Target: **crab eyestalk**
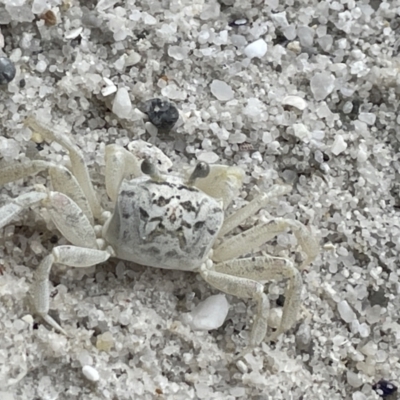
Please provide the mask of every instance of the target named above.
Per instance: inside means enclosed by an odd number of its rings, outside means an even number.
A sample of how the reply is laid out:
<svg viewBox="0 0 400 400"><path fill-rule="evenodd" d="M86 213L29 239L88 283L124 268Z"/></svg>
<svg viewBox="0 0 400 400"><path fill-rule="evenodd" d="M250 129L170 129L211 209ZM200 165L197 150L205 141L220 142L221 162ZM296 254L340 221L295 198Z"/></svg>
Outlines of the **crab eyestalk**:
<svg viewBox="0 0 400 400"><path fill-rule="evenodd" d="M205 162L199 162L190 176L187 183L190 186L194 185L195 181L199 178L204 178L208 176L210 172L210 168L208 164Z"/></svg>
<svg viewBox="0 0 400 400"><path fill-rule="evenodd" d="M141 165L141 170L145 175L149 175L152 180L155 181L163 181L163 178L156 166L147 159L144 159Z"/></svg>

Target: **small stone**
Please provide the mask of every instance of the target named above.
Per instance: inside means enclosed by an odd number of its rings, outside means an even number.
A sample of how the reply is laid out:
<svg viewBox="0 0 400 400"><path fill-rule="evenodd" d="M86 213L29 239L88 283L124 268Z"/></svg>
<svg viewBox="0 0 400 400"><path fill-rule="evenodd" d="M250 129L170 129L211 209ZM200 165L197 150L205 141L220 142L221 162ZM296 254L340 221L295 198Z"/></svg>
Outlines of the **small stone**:
<svg viewBox="0 0 400 400"><path fill-rule="evenodd" d="M267 131L266 130L263 134L262 138L262 142L265 144L268 144L272 142L273 140L273 138L271 132Z"/></svg>
<svg viewBox="0 0 400 400"><path fill-rule="evenodd" d="M161 94L169 99L174 100L178 100L183 101L185 100L187 96L187 92L183 89L178 88L177 84L171 83L166 86L167 87L162 88L161 93Z"/></svg>
<svg viewBox="0 0 400 400"><path fill-rule="evenodd" d="M261 58L266 54L267 50L267 44L263 39L259 39L255 41L246 46L244 50L245 55L249 58Z"/></svg>
<svg viewBox="0 0 400 400"><path fill-rule="evenodd" d="M57 24L57 20L56 16L52 10L49 10L45 12L39 17L45 21L45 25L48 26L53 26Z"/></svg>
<svg viewBox="0 0 400 400"><path fill-rule="evenodd" d="M353 107L353 103L350 101L346 101L343 106L342 109L345 114L349 114L352 111Z"/></svg>
<svg viewBox="0 0 400 400"><path fill-rule="evenodd" d="M125 67L129 67L135 65L140 62L141 58L141 56L140 54L135 52L136 51L132 51L127 57L125 60L125 64L124 65Z"/></svg>
<svg viewBox="0 0 400 400"><path fill-rule="evenodd" d="M170 131L178 120L179 118L179 112L175 105L168 101L156 98L143 102L138 106L139 110L146 114L148 116L151 123L160 130L166 132Z"/></svg>
<svg viewBox="0 0 400 400"><path fill-rule="evenodd" d="M145 126L146 132L152 136L156 136L158 132L158 130L156 126L151 123L152 122L147 121L146 123L145 121Z"/></svg>
<svg viewBox="0 0 400 400"><path fill-rule="evenodd" d="M83 27L79 27L71 30L65 33L65 38L69 40L71 40L75 39L80 36L83 30Z"/></svg>
<svg viewBox="0 0 400 400"><path fill-rule="evenodd" d="M103 77L103 78L105 85L101 90L102 95L106 97L107 96L117 91L117 88L113 82L109 79L105 77Z"/></svg>
<svg viewBox="0 0 400 400"><path fill-rule="evenodd" d="M295 136L301 140L306 143L308 143L312 137L312 135L311 133L305 125L301 123L296 123L298 124L293 124L293 131Z"/></svg>
<svg viewBox="0 0 400 400"><path fill-rule="evenodd" d="M288 96L283 99L282 104L294 107L302 111L303 110L307 107L307 102L302 98L298 96Z"/></svg>
<svg viewBox="0 0 400 400"><path fill-rule="evenodd" d="M132 104L130 99L129 94L126 88L122 87L123 88L119 88L114 99L114 100L112 108L112 112L116 114L119 118L128 118L132 110Z"/></svg>
<svg viewBox="0 0 400 400"><path fill-rule="evenodd" d="M331 149L332 153L337 156L338 155L344 151L345 151L347 147L347 143L344 140L343 136L339 134L337 134L335 138L334 142Z"/></svg>
<svg viewBox="0 0 400 400"><path fill-rule="evenodd" d="M45 71L47 67L47 64L44 60L40 60L36 65L36 70L40 73L46 72Z"/></svg>
<svg viewBox="0 0 400 400"><path fill-rule="evenodd" d="M229 23L230 26L242 26L247 24L248 22L249 21L245 18L238 18Z"/></svg>
<svg viewBox="0 0 400 400"><path fill-rule="evenodd" d="M352 396L352 400L367 400L367 397L362 392L358 391L356 392L354 392Z"/></svg>
<svg viewBox="0 0 400 400"><path fill-rule="evenodd" d="M192 311L185 316L186 322L190 325L192 329L197 330L212 330L217 329L222 326L225 320L229 310L229 304L226 299L225 295L220 294L218 295L214 295L209 297L205 300L197 305Z"/></svg>
<svg viewBox="0 0 400 400"><path fill-rule="evenodd" d="M237 367L239 371L243 373L244 374L248 372L248 368L247 366L242 360L238 360L236 364Z"/></svg>
<svg viewBox="0 0 400 400"><path fill-rule="evenodd" d="M315 74L310 81L310 87L316 101L324 100L333 90L335 82L335 78L332 74L325 72L321 72Z"/></svg>
<svg viewBox="0 0 400 400"><path fill-rule="evenodd" d="M168 55L178 61L181 61L187 58L188 56L189 50L190 49L185 47L179 46L169 46L168 51Z"/></svg>
<svg viewBox="0 0 400 400"><path fill-rule="evenodd" d="M20 146L18 142L14 139L10 138L10 139L0 136L0 155L6 159L7 160L9 160L16 159L20 152Z"/></svg>
<svg viewBox="0 0 400 400"><path fill-rule="evenodd" d="M375 305L366 309L366 318L368 323L370 324L374 324L381 320L381 311L382 309L380 305L376 304Z"/></svg>
<svg viewBox="0 0 400 400"><path fill-rule="evenodd" d="M356 315L346 300L339 302L337 306L340 316L345 322L350 323L355 320L356 320Z"/></svg>
<svg viewBox="0 0 400 400"><path fill-rule="evenodd" d="M0 57L0 85L3 85L8 83L12 81L14 78L16 74L16 70L15 66L11 60L6 57Z"/></svg>
<svg viewBox="0 0 400 400"><path fill-rule="evenodd" d="M82 372L86 379L87 379L93 382L97 382L100 378L98 371L94 368L88 365L86 365L82 368Z"/></svg>
<svg viewBox="0 0 400 400"><path fill-rule="evenodd" d="M10 392L8 392L0 391L0 399L3 400L13 400L15 399L13 394Z"/></svg>
<svg viewBox="0 0 400 400"><path fill-rule="evenodd" d="M102 334L97 336L96 345L97 349L99 350L108 352L114 345L114 340L112 335L111 332L107 331Z"/></svg>
<svg viewBox="0 0 400 400"><path fill-rule="evenodd" d="M143 12L142 15L142 17L144 24L149 25L155 25L157 23L157 19L151 15L145 12Z"/></svg>
<svg viewBox="0 0 400 400"><path fill-rule="evenodd" d="M346 376L347 374L347 381L349 385L355 388L357 388L361 386L362 385L362 381L357 373L351 372L353 371L348 370Z"/></svg>
<svg viewBox="0 0 400 400"><path fill-rule="evenodd" d="M296 344L296 348L301 351L306 351L310 349L311 341L311 330L309 325L302 323L304 324L301 324L296 334L295 340Z"/></svg>
<svg viewBox="0 0 400 400"><path fill-rule="evenodd" d="M359 120L366 123L366 124L370 125L374 125L376 120L376 115L372 113L360 113L358 117Z"/></svg>
<svg viewBox="0 0 400 400"><path fill-rule="evenodd" d="M282 309L280 308L273 308L269 311L268 316L268 321L267 319L268 324L268 327L275 329L277 329L280 325L282 317Z"/></svg>
<svg viewBox="0 0 400 400"><path fill-rule="evenodd" d="M218 80L213 80L210 86L211 93L219 100L222 101L228 101L234 98L234 93L231 87L226 83L222 81Z"/></svg>
<svg viewBox="0 0 400 400"><path fill-rule="evenodd" d="M289 25L287 19L286 15L286 11L278 13L271 13L271 18L273 22L275 22L276 25L282 28L284 28L288 26Z"/></svg>
<svg viewBox="0 0 400 400"><path fill-rule="evenodd" d="M363 323L358 326L358 331L361 337L364 338L365 338L369 337L370 333L370 327L365 323Z"/></svg>
<svg viewBox="0 0 400 400"><path fill-rule="evenodd" d="M216 163L219 159L219 155L212 151L206 151L208 152L203 152L198 155L197 157L198 161L202 161L207 163L210 164Z"/></svg>
<svg viewBox="0 0 400 400"><path fill-rule="evenodd" d="M200 19L203 20L213 20L218 18L220 14L220 6L219 2L215 1L209 1L208 4L205 4L203 9L201 13L200 14Z"/></svg>
<svg viewBox="0 0 400 400"><path fill-rule="evenodd" d="M310 47L313 45L313 41L315 33L314 29L311 28L307 26L301 26L297 28L297 35L298 35L301 46L306 47Z"/></svg>
<svg viewBox="0 0 400 400"><path fill-rule="evenodd" d="M251 118L260 118L261 113L264 111L265 107L263 103L257 98L249 98L247 101L247 105L245 106L243 110L243 114L246 115Z"/></svg>
<svg viewBox="0 0 400 400"><path fill-rule="evenodd" d="M324 51L328 52L331 50L333 43L333 37L330 35L326 35L324 36L323 36L318 39L318 43L322 49Z"/></svg>

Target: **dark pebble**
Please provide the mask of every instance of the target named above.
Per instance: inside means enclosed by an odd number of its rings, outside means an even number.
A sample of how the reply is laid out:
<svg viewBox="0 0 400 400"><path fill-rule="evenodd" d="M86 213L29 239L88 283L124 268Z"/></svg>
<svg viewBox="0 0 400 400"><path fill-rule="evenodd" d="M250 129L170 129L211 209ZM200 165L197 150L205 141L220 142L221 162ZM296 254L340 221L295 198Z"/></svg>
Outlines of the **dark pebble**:
<svg viewBox="0 0 400 400"><path fill-rule="evenodd" d="M16 74L16 69L14 63L9 59L5 57L0 57L0 85L2 85L7 84L13 80Z"/></svg>
<svg viewBox="0 0 400 400"><path fill-rule="evenodd" d="M150 122L160 130L166 132L172 129L175 124L179 118L179 113L177 108L171 103L167 101L155 98L144 102L140 104L138 108L149 117Z"/></svg>
<svg viewBox="0 0 400 400"><path fill-rule="evenodd" d="M392 383L383 379L381 379L381 380L372 386L373 390L381 397L384 398L388 396L389 396L397 391L397 387Z"/></svg>

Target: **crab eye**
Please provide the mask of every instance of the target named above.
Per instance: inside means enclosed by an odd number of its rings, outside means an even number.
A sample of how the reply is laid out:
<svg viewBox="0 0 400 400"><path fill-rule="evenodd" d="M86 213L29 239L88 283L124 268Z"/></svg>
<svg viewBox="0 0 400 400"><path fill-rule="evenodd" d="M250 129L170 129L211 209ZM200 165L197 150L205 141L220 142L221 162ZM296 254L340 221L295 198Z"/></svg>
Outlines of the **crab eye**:
<svg viewBox="0 0 400 400"><path fill-rule="evenodd" d="M188 182L189 185L193 185L195 181L199 178L204 178L208 176L210 172L210 168L208 164L204 162L199 162L190 176Z"/></svg>
<svg viewBox="0 0 400 400"><path fill-rule="evenodd" d="M158 169L155 164L151 163L149 159L144 159L141 165L141 170L145 175L149 175L152 180L155 181L162 181L163 179Z"/></svg>
<svg viewBox="0 0 400 400"><path fill-rule="evenodd" d="M208 176L210 172L210 168L208 164L204 162L199 162L196 166L190 178L194 180L200 178L204 178Z"/></svg>
<svg viewBox="0 0 400 400"><path fill-rule="evenodd" d="M152 176L153 175L157 172L157 170L155 166L147 159L144 159L141 165L141 170L144 174Z"/></svg>

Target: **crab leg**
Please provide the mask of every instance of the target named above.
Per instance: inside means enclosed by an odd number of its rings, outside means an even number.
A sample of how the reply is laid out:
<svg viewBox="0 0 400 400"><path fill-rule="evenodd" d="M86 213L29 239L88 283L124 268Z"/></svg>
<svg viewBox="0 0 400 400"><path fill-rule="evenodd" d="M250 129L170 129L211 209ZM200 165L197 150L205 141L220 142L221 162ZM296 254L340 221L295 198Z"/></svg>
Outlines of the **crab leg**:
<svg viewBox="0 0 400 400"><path fill-rule="evenodd" d="M317 256L319 252L319 246L316 238L312 235L307 227L295 220L280 218L276 218L247 230L224 241L214 249L213 256L213 260L220 262L239 257L241 255L257 250L262 245L287 229L291 229L295 235L299 244L308 257L305 260L299 268L301 270L308 266Z"/></svg>
<svg viewBox="0 0 400 400"><path fill-rule="evenodd" d="M55 141L68 150L71 163L72 171L80 185L90 205L90 207L95 218L101 218L102 213L103 211L92 184L87 167L85 163L83 155L80 149L64 134L54 131L52 127L45 126L44 124L40 123L33 117L29 117L25 120L25 124L33 131L41 135L46 141L50 142Z"/></svg>
<svg viewBox="0 0 400 400"><path fill-rule="evenodd" d="M25 163L16 164L3 168L0 175L0 186L10 182L16 181L31 175L34 175L50 167L52 164L48 162L40 160L37 160Z"/></svg>
<svg viewBox="0 0 400 400"><path fill-rule="evenodd" d="M262 208L266 207L271 200L275 198L286 194L290 192L292 188L288 185L274 185L268 193L263 192L256 197L248 204L242 208L235 212L225 219L224 223L219 233L219 237L222 237L232 230L238 226L248 218L254 215Z"/></svg>
<svg viewBox="0 0 400 400"><path fill-rule="evenodd" d="M89 220L75 202L67 196L59 192L49 192L48 194L42 203L48 210L53 222L65 238L70 242L75 245L90 248L98 248L98 245L94 228Z"/></svg>
<svg viewBox="0 0 400 400"><path fill-rule="evenodd" d="M33 286L33 306L36 313L40 316L55 329L63 334L68 335L65 331L52 317L48 315L50 291L49 286L49 275L53 264L58 263L73 267L89 267L104 262L112 255L107 251L70 246L58 246L53 249L51 254L45 257L40 264L35 273L35 280Z"/></svg>
<svg viewBox="0 0 400 400"><path fill-rule="evenodd" d="M52 185L54 190L62 193L74 200L79 206L87 217L93 224L93 215L89 204L77 180L67 168L48 162L39 160L35 160L30 162L12 165L3 169L0 178L0 185L1 185L24 178L31 175L34 175L44 170L48 170Z"/></svg>
<svg viewBox="0 0 400 400"><path fill-rule="evenodd" d="M123 179L131 175L138 176L142 175L141 169L137 158L123 147L114 144L106 146L105 151L105 161L106 167L105 171L106 189L108 195L115 204L118 196L120 186Z"/></svg>
<svg viewBox="0 0 400 400"><path fill-rule="evenodd" d="M30 192L21 195L11 201L11 202L0 208L0 228L4 227L25 209L30 207L38 203L48 196L44 193Z"/></svg>
<svg viewBox="0 0 400 400"><path fill-rule="evenodd" d="M292 262L288 259L269 256L263 256L259 257L233 260L221 263L215 264L212 269L203 266L200 272L202 276L209 284L226 293L242 298L252 298L257 301L257 310L254 323L250 334L249 347L240 355L242 355L259 345L266 335L269 305L267 297L264 292L264 286L261 282L275 279L277 280L290 279L285 294L285 303L279 328L268 339L269 341L274 340L282 333L291 328L296 321L296 317L299 309L302 286L302 279L299 271L294 267Z"/></svg>

